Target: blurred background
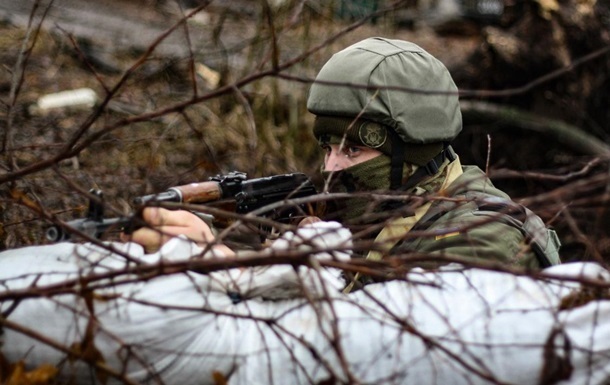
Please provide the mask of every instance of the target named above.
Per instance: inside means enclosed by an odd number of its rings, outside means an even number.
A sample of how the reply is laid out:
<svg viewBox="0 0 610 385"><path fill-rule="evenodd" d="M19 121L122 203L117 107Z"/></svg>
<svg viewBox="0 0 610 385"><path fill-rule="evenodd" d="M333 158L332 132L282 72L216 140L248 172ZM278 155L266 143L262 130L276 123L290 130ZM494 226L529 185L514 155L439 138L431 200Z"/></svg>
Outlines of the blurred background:
<svg viewBox="0 0 610 385"><path fill-rule="evenodd" d="M610 124L610 5L608 0L422 0L396 1L249 0L229 1L163 0L21 0L0 0L0 249L45 243L44 232L51 216L66 220L85 215L89 188L103 190L108 217L129 213L131 198L235 170L246 172L250 178L299 171L309 174L317 184L322 155L310 132L312 117L304 108L308 88L322 64L336 51L365 37L380 36L413 41L440 59L450 70L461 92L464 130L454 145L464 164L476 164L488 172L495 184L532 209L557 230L563 242L562 259L610 262Z"/></svg>

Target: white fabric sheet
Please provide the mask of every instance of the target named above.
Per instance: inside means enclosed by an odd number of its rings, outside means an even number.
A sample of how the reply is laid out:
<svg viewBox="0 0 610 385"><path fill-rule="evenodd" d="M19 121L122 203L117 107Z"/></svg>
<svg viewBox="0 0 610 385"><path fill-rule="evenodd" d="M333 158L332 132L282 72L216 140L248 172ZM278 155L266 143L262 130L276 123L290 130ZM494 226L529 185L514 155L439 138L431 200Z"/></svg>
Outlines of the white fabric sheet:
<svg viewBox="0 0 610 385"><path fill-rule="evenodd" d="M23 248L0 253L0 310L5 316L1 352L9 362L24 360L31 368L47 362L59 366L63 377L75 379L78 384L98 383L100 373L81 360L66 360L66 354L57 347L69 348L81 343L89 330L94 337L94 344L110 373L107 383L122 383L126 378L134 383L193 384L215 384L215 378L226 378L230 384L315 384L332 378L338 383L385 384L537 384L554 377L561 384L601 384L610 380L610 301L596 301L568 310L558 311L561 301L581 290L582 278L602 284L610 283L610 273L596 264L582 263L567 264L545 269L546 280L453 265L435 273L413 270L401 281L369 285L363 290L347 295L339 291L344 284L339 270L319 268L315 260L349 260L350 233L335 223L320 222L285 236L265 253L281 255L283 250L298 251L318 250L310 259L310 267L285 265L225 270L202 275L193 271L145 277L125 283L126 276L108 276L128 266L178 263L201 257L201 249L182 239L173 239L157 253L148 255L136 244L110 244L115 252L91 245L62 244ZM93 283L99 287L88 303L83 295L67 294L48 295L52 287L60 291L62 282L89 277L107 273L106 278Z"/></svg>

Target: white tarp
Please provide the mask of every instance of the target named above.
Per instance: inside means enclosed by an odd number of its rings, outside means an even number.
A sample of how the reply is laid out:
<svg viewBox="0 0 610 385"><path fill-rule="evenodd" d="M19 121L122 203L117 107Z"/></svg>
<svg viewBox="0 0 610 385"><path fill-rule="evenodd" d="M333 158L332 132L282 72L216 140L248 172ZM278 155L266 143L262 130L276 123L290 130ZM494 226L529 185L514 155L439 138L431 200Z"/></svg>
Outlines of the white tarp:
<svg viewBox="0 0 610 385"><path fill-rule="evenodd" d="M214 384L226 378L230 384L314 384L333 379L334 383L391 384L529 384L550 383L573 384L601 384L610 382L610 301L597 300L560 312L560 305L576 293L584 292L579 281L584 279L602 285L610 283L610 273L597 265L588 263L565 264L545 270L546 280L500 272L450 266L436 273L413 270L403 280L367 286L364 290L347 295L340 292L343 283L339 270L319 268L315 260L349 259L350 233L334 224L321 222L278 240L267 253L281 255L282 250L329 250L316 253L308 267L286 265L224 270L202 275L192 271L168 274L162 267L200 257L201 249L181 239L173 239L156 254L147 255L135 244L112 244L117 254L91 245L62 244L24 248L0 253L0 310L4 316L1 352L9 362L23 360L32 367L45 363L57 365L66 379L70 377L80 384L96 383L105 376L113 383ZM66 359L66 351L78 346L96 349L97 370L80 360ZM140 264L159 265L159 274L115 275L117 271ZM66 290L62 283L79 278L78 288L97 286L93 296ZM97 280L83 280L96 274Z"/></svg>

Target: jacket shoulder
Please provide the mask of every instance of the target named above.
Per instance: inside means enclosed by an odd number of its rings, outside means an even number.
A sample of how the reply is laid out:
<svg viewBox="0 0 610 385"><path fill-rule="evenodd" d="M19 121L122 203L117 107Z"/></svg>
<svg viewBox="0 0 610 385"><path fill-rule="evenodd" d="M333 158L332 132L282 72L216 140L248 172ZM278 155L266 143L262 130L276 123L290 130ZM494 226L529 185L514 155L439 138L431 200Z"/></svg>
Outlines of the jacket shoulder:
<svg viewBox="0 0 610 385"><path fill-rule="evenodd" d="M525 207L512 201L508 195L495 187L482 170L475 166L466 166L462 175L455 180L445 191L446 199L439 199L412 229L421 235L405 242L397 249L410 249L420 252L442 253L469 258L495 260L505 263L528 267L545 267L560 263L558 251L560 243L554 231L547 228L541 218Z"/></svg>

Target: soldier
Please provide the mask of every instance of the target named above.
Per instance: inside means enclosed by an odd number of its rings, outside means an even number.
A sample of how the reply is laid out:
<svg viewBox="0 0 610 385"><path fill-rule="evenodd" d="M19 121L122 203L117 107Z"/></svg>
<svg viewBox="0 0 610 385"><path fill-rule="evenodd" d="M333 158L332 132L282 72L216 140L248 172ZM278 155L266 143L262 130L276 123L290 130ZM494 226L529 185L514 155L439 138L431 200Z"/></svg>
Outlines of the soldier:
<svg viewBox="0 0 610 385"><path fill-rule="evenodd" d="M308 110L316 116L313 133L326 153L323 170L327 191L354 193L352 198L330 201L327 219L337 220L353 230L368 226L376 246L365 257L378 260L388 253L415 253L428 256L430 262L420 266L436 266L456 258L493 261L530 268L539 268L559 263L558 249L559 242L554 232L546 228L542 220L526 208L511 201L508 195L497 189L480 169L474 166L462 166L450 143L462 129L462 123L457 89L448 71L442 63L417 45L404 41L370 37L337 53L323 66L311 88L307 103ZM206 224L190 213L161 210L147 210L144 218L167 235L183 234L200 243L212 242L214 238ZM422 198L418 206L399 204L397 200L379 202L361 194L366 192L383 192ZM133 234L133 240L151 248L164 241L154 229L141 229ZM224 253L229 255L232 251L223 245L216 245ZM394 217L387 221L389 212Z"/></svg>
<svg viewBox="0 0 610 385"><path fill-rule="evenodd" d="M378 233L376 241L385 251L412 252L432 256L476 258L532 268L543 267L559 263L558 251L559 243L554 232L546 229L540 218L525 208L516 204L503 192L497 189L480 169L474 166L463 167L449 144L462 129L462 123L457 89L448 71L442 63L417 45L403 41L370 37L337 53L324 65L311 88L307 104L308 110L316 115L313 132L326 153L324 175L331 192L398 191L430 198L413 212L390 222ZM370 223L370 215L384 209L385 203L374 205L375 200L355 196L338 202L334 206L335 218L349 226ZM424 235L410 237L409 232Z"/></svg>

